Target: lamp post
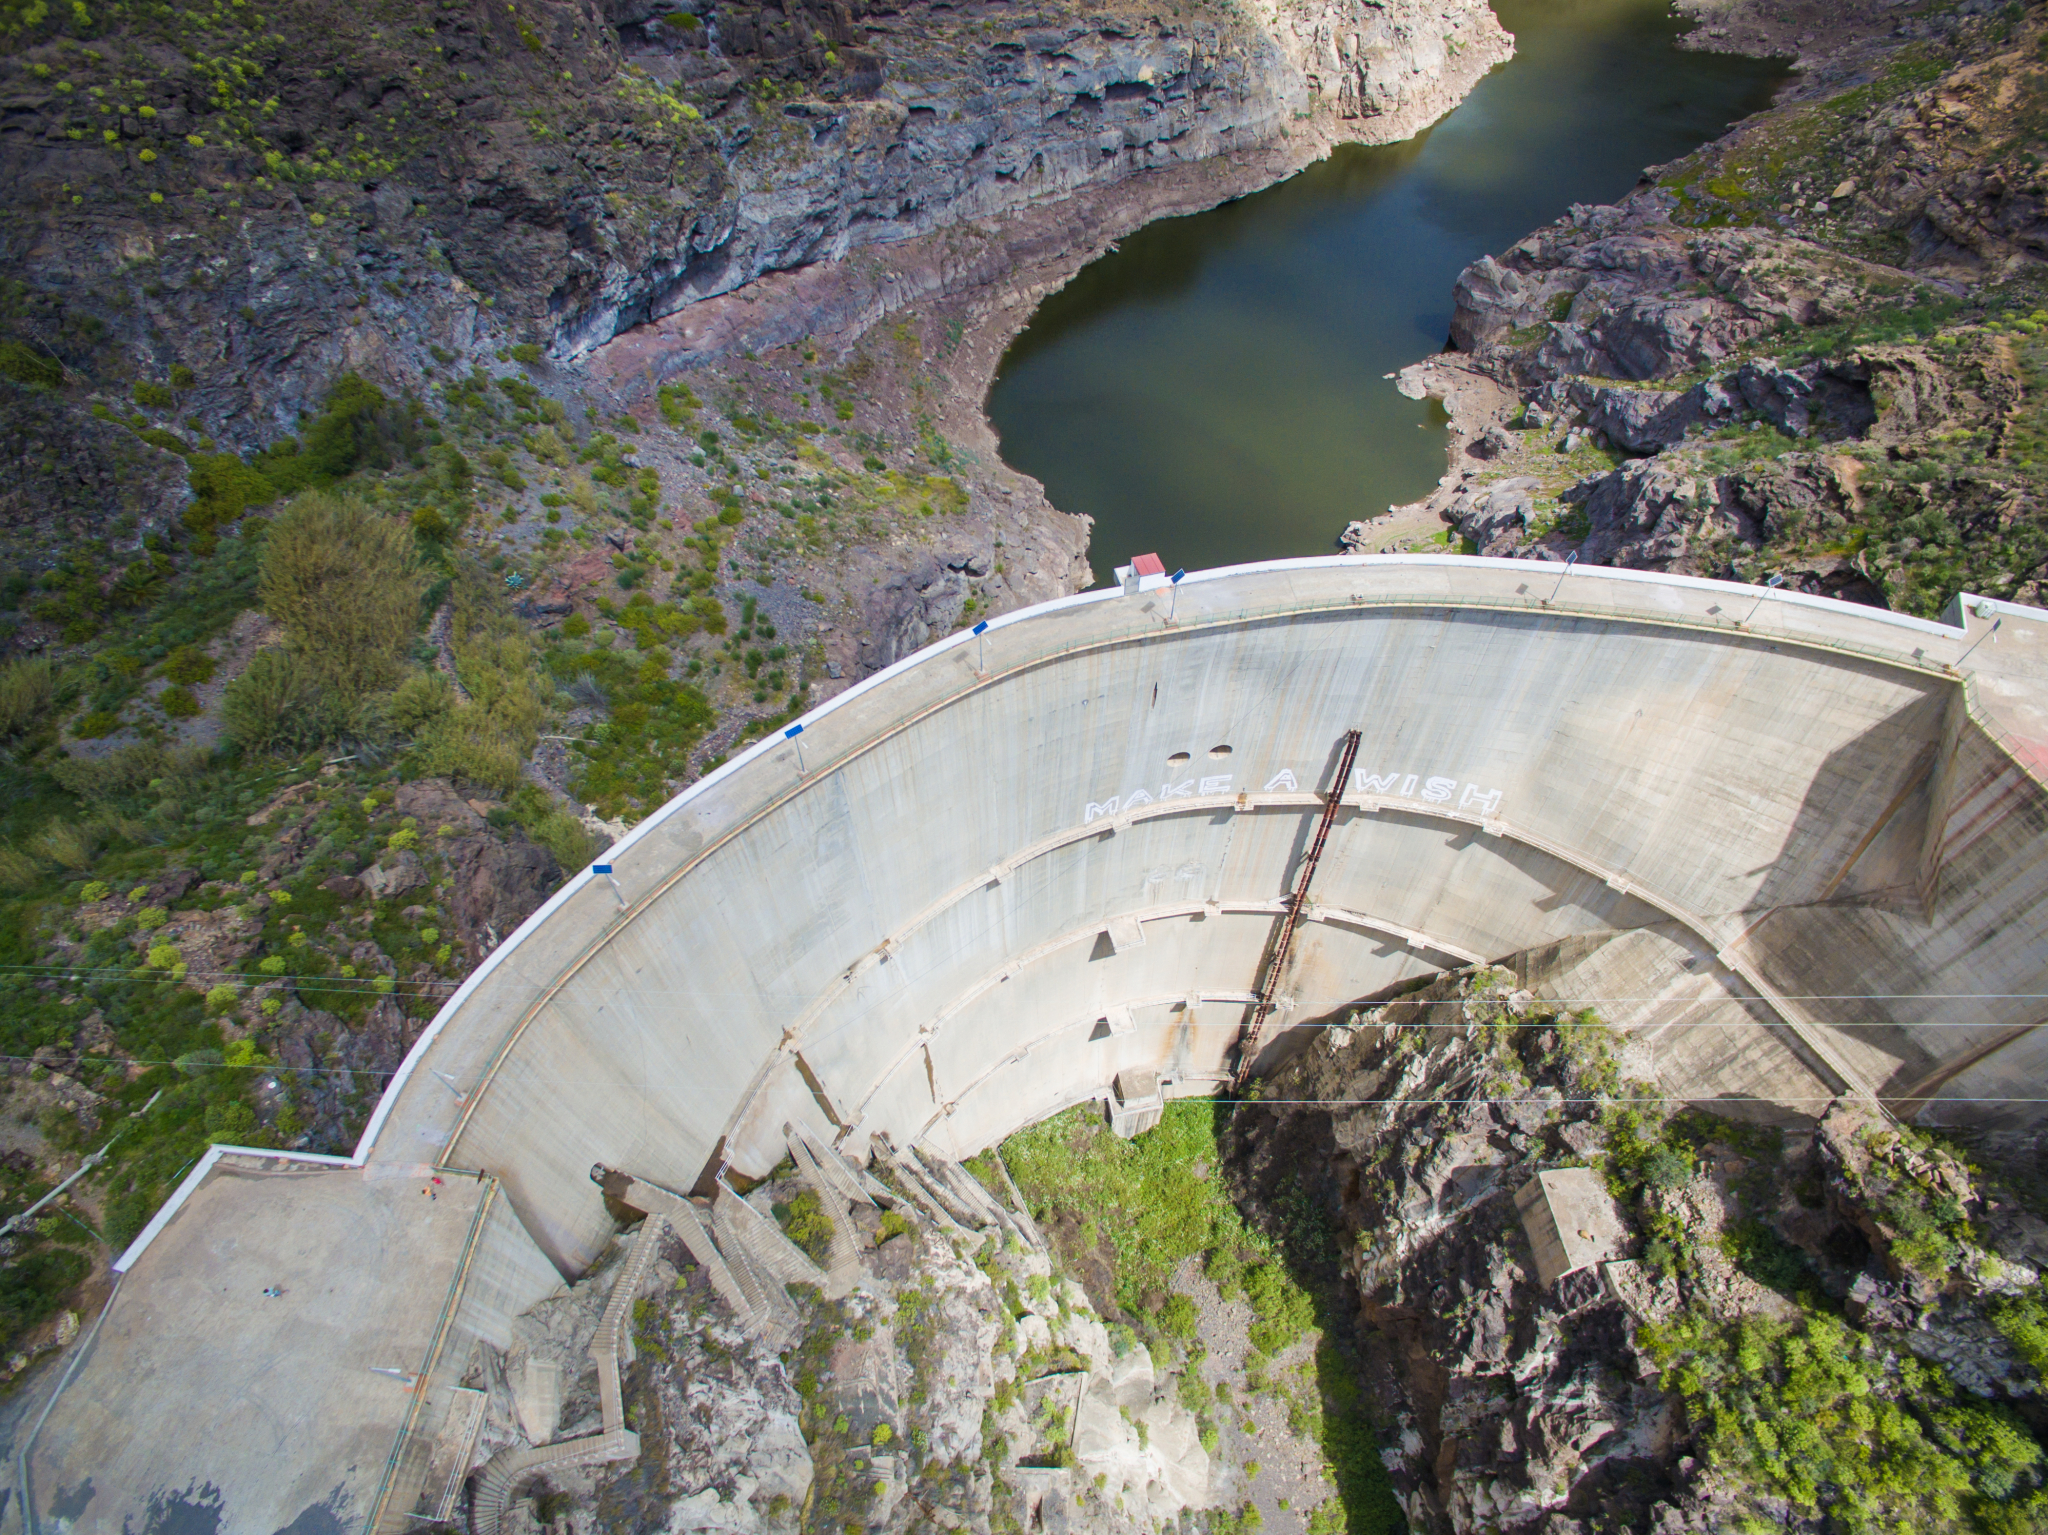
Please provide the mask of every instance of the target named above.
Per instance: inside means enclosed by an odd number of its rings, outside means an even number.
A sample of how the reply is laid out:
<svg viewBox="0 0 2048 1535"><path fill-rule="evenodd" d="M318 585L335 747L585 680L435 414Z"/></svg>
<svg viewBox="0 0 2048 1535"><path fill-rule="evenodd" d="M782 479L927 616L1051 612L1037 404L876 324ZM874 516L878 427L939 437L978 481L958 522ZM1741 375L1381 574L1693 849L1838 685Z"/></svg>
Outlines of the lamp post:
<svg viewBox="0 0 2048 1535"><path fill-rule="evenodd" d="M1567 554L1563 569L1553 591L1551 598L1544 599L1544 605L1548 606L1555 599L1571 569L1576 562L1577 552L1573 551Z"/></svg>
<svg viewBox="0 0 2048 1535"><path fill-rule="evenodd" d="M1768 590L1783 586L1786 582L1786 577L1781 573L1775 573L1766 579L1763 585L1766 591L1760 594L1751 612L1737 625L1744 628L1755 616L1767 598Z"/></svg>
<svg viewBox="0 0 2048 1535"><path fill-rule="evenodd" d="M2002 617L1997 617L1985 634L1978 637L1951 666L1951 670L1959 669L1971 653L1987 639L1996 634L2002 623Z"/></svg>

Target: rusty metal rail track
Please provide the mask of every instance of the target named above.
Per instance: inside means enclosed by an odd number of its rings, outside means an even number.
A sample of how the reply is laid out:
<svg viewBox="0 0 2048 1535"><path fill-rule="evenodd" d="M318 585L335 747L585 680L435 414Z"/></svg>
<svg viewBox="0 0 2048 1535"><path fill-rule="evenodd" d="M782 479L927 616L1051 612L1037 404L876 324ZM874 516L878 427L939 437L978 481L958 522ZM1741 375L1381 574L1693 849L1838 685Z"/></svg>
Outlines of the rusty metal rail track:
<svg viewBox="0 0 2048 1535"><path fill-rule="evenodd" d="M1241 1032L1233 1079L1233 1090L1242 1091L1256 1060L1267 1021L1275 1009L1277 993L1298 927L1307 908L1312 881L1349 782L1361 741L1361 732L1354 728L1344 735L1339 765L1312 840L1301 865L1265 965L1263 978Z"/></svg>

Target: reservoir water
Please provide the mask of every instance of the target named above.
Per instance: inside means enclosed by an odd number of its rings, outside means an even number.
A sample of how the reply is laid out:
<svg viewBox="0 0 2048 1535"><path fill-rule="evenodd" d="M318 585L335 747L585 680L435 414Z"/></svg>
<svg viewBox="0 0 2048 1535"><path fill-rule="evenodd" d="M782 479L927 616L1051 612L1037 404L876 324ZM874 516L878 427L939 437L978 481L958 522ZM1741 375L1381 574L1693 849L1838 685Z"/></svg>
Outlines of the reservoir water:
<svg viewBox="0 0 2048 1535"><path fill-rule="evenodd" d="M1007 462L1043 481L1055 506L1096 518L1090 553L1098 582L1134 553L1156 549L1170 570L1331 551L1346 522L1425 495L1445 467L1442 410L1402 398L1385 375L1445 345L1456 274L1479 255L1499 252L1579 202L1610 202L1630 190L1644 167L1676 158L1767 103L1787 72L1779 63L1680 50L1683 27L1658 0L1496 0L1495 13L1516 39L1516 54L1431 131L1402 145L1344 148L1281 184L1199 215L1160 221L1136 232L1046 300L1005 358L987 405Z"/></svg>

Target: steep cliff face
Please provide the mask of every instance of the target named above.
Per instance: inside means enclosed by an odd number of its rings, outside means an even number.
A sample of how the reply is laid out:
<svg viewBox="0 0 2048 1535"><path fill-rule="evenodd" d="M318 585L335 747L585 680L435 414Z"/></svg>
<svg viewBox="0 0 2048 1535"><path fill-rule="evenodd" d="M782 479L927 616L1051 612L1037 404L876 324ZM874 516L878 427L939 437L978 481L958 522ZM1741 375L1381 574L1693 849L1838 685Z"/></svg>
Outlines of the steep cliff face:
<svg viewBox="0 0 2048 1535"><path fill-rule="evenodd" d="M707 119L728 171L726 195L698 221L691 248L611 263L590 303L558 309L556 350L572 356L632 326L761 277L930 233L948 225L1018 213L1153 171L1271 147L1299 134L1303 160L1342 137L1379 141L1409 136L1454 104L1485 70L1508 56L1510 42L1484 5L1295 0L1230 12L1164 12L1136 5L1022 17L1011 7L871 9L862 17L860 66L842 78L777 87L759 83ZM735 79L734 52L761 45L758 27L719 10L699 28L650 18L633 29L627 63L684 92Z"/></svg>
<svg viewBox="0 0 2048 1535"><path fill-rule="evenodd" d="M570 359L638 324L781 271L1059 199L1173 163L1196 163L1300 135L1304 152L1334 136L1403 137L1439 114L1509 47L1483 4L1317 0L1243 12L1001 7L699 5L461 4L411 22L296 2L254 13L144 12L18 43L0 69L7 114L0 136L0 257L15 275L10 317L24 342L87 380L118 389L191 371L177 405L242 447L285 426L343 368L392 384L420 376L434 346L464 354L524 341Z"/></svg>
<svg viewBox="0 0 2048 1535"><path fill-rule="evenodd" d="M1681 1107L1621 1073L1628 1055L1592 1014L1536 999L1501 968L1445 977L1406 999L1352 1013L1276 1074L1235 1117L1235 1163L1243 1194L1267 1206L1302 1188L1326 1197L1344 1224L1371 1398L1380 1406L1386 1457L1411 1528L1448 1535L1655 1532L2029 1529L2046 1511L2038 1444L2044 1227L2011 1188L1942 1147L1850 1104L1783 1130Z"/></svg>

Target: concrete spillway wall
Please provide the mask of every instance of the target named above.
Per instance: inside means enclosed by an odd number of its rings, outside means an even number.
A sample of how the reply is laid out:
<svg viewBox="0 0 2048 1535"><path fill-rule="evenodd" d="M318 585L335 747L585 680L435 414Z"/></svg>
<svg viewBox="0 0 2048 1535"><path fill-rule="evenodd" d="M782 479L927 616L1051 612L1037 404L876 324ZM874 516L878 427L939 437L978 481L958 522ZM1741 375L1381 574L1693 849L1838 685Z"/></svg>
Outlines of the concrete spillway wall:
<svg viewBox="0 0 2048 1535"><path fill-rule="evenodd" d="M1731 585L1610 570L1557 574L1524 562L1407 557L1283 562L1059 601L941 643L861 685L663 807L501 947L446 1008L378 1109L360 1157L488 1170L558 1265L580 1271L613 1230L587 1172L598 1161L684 1189L726 1165L759 1174L782 1157L786 1120L860 1150L874 1132L959 1157L1143 1068L1181 1092L1210 1092L1224 1077L1260 960L1349 728L1364 738L1282 991L1285 1024L1449 964L1547 950L1615 1021L1666 1039L1669 1070L1695 1096L1754 1096L1810 1111L1836 1091L1892 1095L1901 1114L2010 1120L2038 1081L2047 958L2047 629L2033 610L1981 604L1941 623Z"/></svg>

